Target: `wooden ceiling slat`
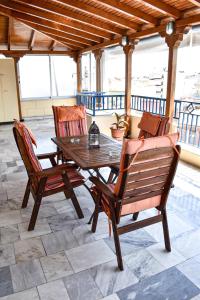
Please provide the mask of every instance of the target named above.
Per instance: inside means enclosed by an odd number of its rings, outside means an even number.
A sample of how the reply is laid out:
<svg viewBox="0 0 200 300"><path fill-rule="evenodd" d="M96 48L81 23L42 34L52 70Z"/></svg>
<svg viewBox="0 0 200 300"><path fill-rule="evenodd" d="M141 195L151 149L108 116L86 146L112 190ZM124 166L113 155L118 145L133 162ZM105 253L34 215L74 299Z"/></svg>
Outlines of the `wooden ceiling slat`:
<svg viewBox="0 0 200 300"><path fill-rule="evenodd" d="M189 2L190 2L195 5L195 6L200 7L200 1L196 0L189 0Z"/></svg>
<svg viewBox="0 0 200 300"><path fill-rule="evenodd" d="M181 12L177 9L166 3L162 1L156 0L141 0L145 3L149 5L155 9L160 11L164 13L174 17L175 18L180 18L181 16Z"/></svg>
<svg viewBox="0 0 200 300"><path fill-rule="evenodd" d="M100 0L102 1L97 0L95 1L103 3L117 10L128 14L138 18L143 21L149 23L154 24L154 25L158 24L158 19L148 14L143 12L140 10L136 8L134 8L124 3L120 2L117 0Z"/></svg>
<svg viewBox="0 0 200 300"><path fill-rule="evenodd" d="M84 46L85 45L93 45L93 43L80 37L74 36L70 34L63 32L50 28L44 26L39 24L35 24L31 22L22 20L20 18L20 21L29 26L32 27L32 26L39 31L41 31L55 35L59 37L62 37L72 41L80 43L80 45Z"/></svg>
<svg viewBox="0 0 200 300"><path fill-rule="evenodd" d="M6 56L14 57L17 56L23 56L28 54L37 55L66 55L70 56L74 53L71 51L58 51L54 50L53 52L48 50L31 50L32 51L28 50L0 50L0 53Z"/></svg>
<svg viewBox="0 0 200 300"><path fill-rule="evenodd" d="M53 39L49 47L49 49L50 51L54 51L54 49L56 45L56 41L54 40Z"/></svg>
<svg viewBox="0 0 200 300"><path fill-rule="evenodd" d="M120 17L120 18L113 13L114 14L110 14L110 13L106 11L76 0L57 0L58 4L59 3L65 4L69 6L74 7L86 13L90 13L93 16L98 16L115 23L119 25L122 25L127 28L137 30L139 29L139 26L134 22L130 21L123 17Z"/></svg>
<svg viewBox="0 0 200 300"><path fill-rule="evenodd" d="M30 51L31 50L32 50L34 46L35 38L36 34L35 30L32 30L31 36L30 39L28 47Z"/></svg>
<svg viewBox="0 0 200 300"><path fill-rule="evenodd" d="M102 42L102 38L97 37L93 35L74 29L70 27L58 24L56 24L53 22L36 17L31 15L31 16L24 13L22 13L15 11L10 11L13 17L17 18L15 19L19 19L22 21L27 21L33 23L42 25L48 28L50 28L66 33L66 32L70 32L70 34L74 34L74 35L79 37L84 38L89 41ZM9 11L8 12L9 14Z"/></svg>
<svg viewBox="0 0 200 300"><path fill-rule="evenodd" d="M16 1L25 4L30 7L36 7L36 8L45 10L52 13L60 15L63 17L67 17L74 20L83 22L84 23L107 31L116 34L123 34L123 29L113 25L112 23L109 23L109 20L105 21L101 21L98 19L90 16L82 15L67 8L58 6L49 1L47 2L46 2L42 0L38 1L39 0L29 0L27 3L27 0L18 0ZM15 9L15 4L13 1L13 6Z"/></svg>
<svg viewBox="0 0 200 300"><path fill-rule="evenodd" d="M4 0L0 0L0 11L4 14L3 10L7 8L8 9L12 10L14 12L19 12L24 13L30 16L40 17L40 18L54 22L56 23L54 24L59 24L77 29L81 31L93 34L93 35L101 37L106 39L110 39L112 38L112 34L105 31L101 29L95 28L78 21L72 20L65 16L65 17L57 15L56 15L52 12L48 12L44 10L39 9L32 7L28 7L27 5L23 5L19 3L15 3L15 7L11 2L11 1ZM11 11L9 15L12 15Z"/></svg>
<svg viewBox="0 0 200 300"><path fill-rule="evenodd" d="M8 23L7 38L8 50L11 50L11 44L12 30L12 23L13 25L12 18L10 17L8 17Z"/></svg>
<svg viewBox="0 0 200 300"><path fill-rule="evenodd" d="M42 33L46 35L52 39L53 39L58 42L62 43L63 45L67 46L72 49L76 50L80 50L80 49L84 48L84 45L74 41L69 40L65 38L63 38L54 34L51 34L44 31L39 31Z"/></svg>

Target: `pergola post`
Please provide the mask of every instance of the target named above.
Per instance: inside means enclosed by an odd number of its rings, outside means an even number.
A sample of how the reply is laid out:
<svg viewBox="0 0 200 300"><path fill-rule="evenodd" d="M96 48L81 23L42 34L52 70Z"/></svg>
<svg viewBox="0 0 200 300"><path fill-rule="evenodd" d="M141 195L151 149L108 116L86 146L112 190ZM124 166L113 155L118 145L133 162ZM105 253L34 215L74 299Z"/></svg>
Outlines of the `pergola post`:
<svg viewBox="0 0 200 300"><path fill-rule="evenodd" d="M16 85L17 97L18 105L19 117L20 121L23 121L21 105L21 98L20 81L19 65L19 61L20 57L18 56L14 57L13 56L14 61L15 73L16 81Z"/></svg>
<svg viewBox="0 0 200 300"><path fill-rule="evenodd" d="M96 62L96 92L101 92L102 90L102 75L101 60L103 52L103 50L101 49L96 49L98 50L94 50L93 52Z"/></svg>
<svg viewBox="0 0 200 300"><path fill-rule="evenodd" d="M123 49L125 56L125 110L126 118L129 122L130 119L131 111L131 88L132 70L132 54L135 48L135 46L138 42L138 40L134 40L136 41L131 41L131 44L125 45L124 44Z"/></svg>
<svg viewBox="0 0 200 300"><path fill-rule="evenodd" d="M72 55L73 58L76 63L77 75L77 93L81 93L82 91L82 66L81 61L82 57L81 53L74 53L76 54Z"/></svg>
<svg viewBox="0 0 200 300"><path fill-rule="evenodd" d="M172 34L170 35L167 34L162 32L160 33L162 37L165 37L165 42L166 42L169 49L168 58L168 67L167 86L166 105L165 116L169 117L172 119L173 118L174 108L175 89L176 85L176 80L177 62L177 58L178 48L183 38L184 33L187 33L189 29L188 27L179 27L181 28L176 28Z"/></svg>

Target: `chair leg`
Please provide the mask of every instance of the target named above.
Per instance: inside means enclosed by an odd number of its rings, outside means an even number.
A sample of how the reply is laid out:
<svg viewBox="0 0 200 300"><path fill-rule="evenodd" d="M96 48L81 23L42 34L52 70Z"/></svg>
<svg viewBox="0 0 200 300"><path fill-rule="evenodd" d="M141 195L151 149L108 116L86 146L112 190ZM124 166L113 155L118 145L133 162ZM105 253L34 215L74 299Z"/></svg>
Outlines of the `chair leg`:
<svg viewBox="0 0 200 300"><path fill-rule="evenodd" d="M99 211L99 207L98 203L96 203L94 212L93 213L92 218L93 216L92 227L92 231L93 233L97 231L96 230L98 219Z"/></svg>
<svg viewBox="0 0 200 300"><path fill-rule="evenodd" d="M41 202L41 198L42 197L38 198L35 202L32 213L31 218L29 224L28 231L30 231L34 230L36 221L37 219L38 214Z"/></svg>
<svg viewBox="0 0 200 300"><path fill-rule="evenodd" d="M74 207L79 218L79 219L84 218L84 216L78 201L76 196L73 190L73 188L70 192L70 197L72 201Z"/></svg>
<svg viewBox="0 0 200 300"><path fill-rule="evenodd" d="M164 210L162 211L163 221L162 219L163 231L164 235L165 247L167 251L171 252L171 247L170 242L169 231L168 226L167 215L166 210Z"/></svg>
<svg viewBox="0 0 200 300"><path fill-rule="evenodd" d="M30 194L30 181L28 180L24 196L21 208L26 208L27 206Z"/></svg>
<svg viewBox="0 0 200 300"><path fill-rule="evenodd" d="M118 235L116 222L113 216L112 217L112 223L113 233L115 245L117 260L119 269L122 271L123 271L123 264L121 250L119 238L119 235Z"/></svg>
<svg viewBox="0 0 200 300"><path fill-rule="evenodd" d="M138 217L139 213L140 212L135 212L137 213L133 213L132 218L135 222L136 221Z"/></svg>
<svg viewBox="0 0 200 300"><path fill-rule="evenodd" d="M94 212L93 212L88 222L88 224L91 224L94 217Z"/></svg>

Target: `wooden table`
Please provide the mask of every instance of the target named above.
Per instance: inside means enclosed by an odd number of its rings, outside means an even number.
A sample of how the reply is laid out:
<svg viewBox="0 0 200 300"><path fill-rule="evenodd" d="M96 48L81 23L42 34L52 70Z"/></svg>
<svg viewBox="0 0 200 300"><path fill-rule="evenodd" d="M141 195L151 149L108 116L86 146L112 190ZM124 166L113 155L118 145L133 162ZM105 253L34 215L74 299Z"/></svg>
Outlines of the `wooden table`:
<svg viewBox="0 0 200 300"><path fill-rule="evenodd" d="M88 135L73 137L52 138L52 140L66 156L71 158L74 162L84 170L94 169L96 172L100 168L114 165L119 164L120 160L120 156L122 145L117 141L101 133L100 138L100 148L93 149L89 149L88 140ZM76 139L79 139L79 142L75 142Z"/></svg>

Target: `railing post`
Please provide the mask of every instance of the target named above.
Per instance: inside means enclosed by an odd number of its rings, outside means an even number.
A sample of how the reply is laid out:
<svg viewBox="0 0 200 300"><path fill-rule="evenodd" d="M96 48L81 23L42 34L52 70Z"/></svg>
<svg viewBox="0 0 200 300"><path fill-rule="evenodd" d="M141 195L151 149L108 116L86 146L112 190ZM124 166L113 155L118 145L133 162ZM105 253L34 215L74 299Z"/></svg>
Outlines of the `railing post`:
<svg viewBox="0 0 200 300"><path fill-rule="evenodd" d="M92 98L93 112L93 116L97 115L96 114L96 98L94 95Z"/></svg>

